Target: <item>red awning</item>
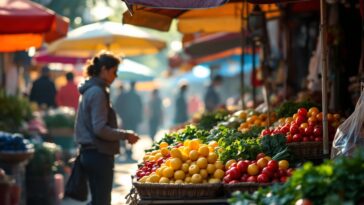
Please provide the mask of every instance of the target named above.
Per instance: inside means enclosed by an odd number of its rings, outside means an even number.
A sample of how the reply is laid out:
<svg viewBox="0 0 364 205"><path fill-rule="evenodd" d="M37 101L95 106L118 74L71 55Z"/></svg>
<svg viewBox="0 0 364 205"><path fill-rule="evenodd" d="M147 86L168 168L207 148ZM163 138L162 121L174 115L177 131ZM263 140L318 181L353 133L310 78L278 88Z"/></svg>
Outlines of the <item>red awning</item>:
<svg viewBox="0 0 364 205"><path fill-rule="evenodd" d="M34 33L44 33L50 31L53 22L55 18L55 14L54 12L39 5L33 2L26 0L2 0L0 3L0 34L11 34Z"/></svg>

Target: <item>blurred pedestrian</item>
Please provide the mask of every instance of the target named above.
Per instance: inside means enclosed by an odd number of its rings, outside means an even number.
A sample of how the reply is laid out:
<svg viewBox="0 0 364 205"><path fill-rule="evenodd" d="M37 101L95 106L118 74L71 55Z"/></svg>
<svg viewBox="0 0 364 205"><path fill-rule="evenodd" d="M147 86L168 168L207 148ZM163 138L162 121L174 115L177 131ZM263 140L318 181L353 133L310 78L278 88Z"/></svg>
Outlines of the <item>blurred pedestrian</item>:
<svg viewBox="0 0 364 205"><path fill-rule="evenodd" d="M113 106L117 114L122 121L122 124L125 119L125 115L127 108L126 103L127 105L127 97L125 89L123 85L121 84L119 87L119 94L117 96L115 101L114 106Z"/></svg>
<svg viewBox="0 0 364 205"><path fill-rule="evenodd" d="M135 82L131 82L129 91L125 94L126 101L125 108L126 106L125 111L122 115L126 116L122 119L123 121L123 128L132 130L136 132L138 129L138 125L142 122L143 106L141 98L135 89Z"/></svg>
<svg viewBox="0 0 364 205"><path fill-rule="evenodd" d="M56 96L56 102L58 106L62 106L71 107L76 111L77 111L78 105L79 94L77 86L75 82L74 81L74 74L71 72L67 72L66 74L67 84L61 87L57 93Z"/></svg>
<svg viewBox="0 0 364 205"><path fill-rule="evenodd" d="M216 88L221 85L222 81L222 77L219 75L218 75L213 78L211 83L208 87L206 92L204 98L205 107L206 111L210 112L214 110L218 107L221 102L221 100L219 94L217 93Z"/></svg>
<svg viewBox="0 0 364 205"><path fill-rule="evenodd" d="M49 67L45 66L46 67L43 67L41 71L41 75L38 79L33 82L33 85L30 92L30 101L36 102L40 107L46 106L47 108L52 107L56 107L55 99L56 93L56 88L54 82L51 80L50 75L50 71Z"/></svg>
<svg viewBox="0 0 364 205"><path fill-rule="evenodd" d="M154 89L152 92L151 98L149 104L150 108L149 123L149 128L150 136L154 142L155 135L157 131L159 126L162 122L162 101L159 95L159 93L158 89Z"/></svg>
<svg viewBox="0 0 364 205"><path fill-rule="evenodd" d="M188 87L187 83L183 82L182 82L179 87L179 91L178 95L176 99L175 106L175 114L174 123L176 124L180 124L186 122L188 119L187 106L186 97L185 95L188 88Z"/></svg>
<svg viewBox="0 0 364 205"><path fill-rule="evenodd" d="M88 204L97 205L111 205L111 195L113 180L114 155L119 153L119 140L126 140L131 144L136 143L139 138L133 131L117 129L117 122L114 110L111 108L108 88L116 77L117 68L120 62L119 58L109 53L102 53L96 56L88 63L87 70L87 74L89 78L84 84L80 86L79 90L82 96L79 105L75 125L76 140L80 147L80 161L83 169L86 173L88 179L91 192L91 202Z"/></svg>

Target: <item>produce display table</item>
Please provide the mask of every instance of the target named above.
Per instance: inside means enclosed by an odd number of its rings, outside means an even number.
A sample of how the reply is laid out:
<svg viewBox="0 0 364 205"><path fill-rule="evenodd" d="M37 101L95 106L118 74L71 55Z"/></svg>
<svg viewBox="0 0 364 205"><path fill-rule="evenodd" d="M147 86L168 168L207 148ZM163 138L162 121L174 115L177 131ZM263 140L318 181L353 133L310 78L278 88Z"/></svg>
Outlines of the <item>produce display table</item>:
<svg viewBox="0 0 364 205"><path fill-rule="evenodd" d="M151 204L204 204L223 205L227 205L228 203L226 198L218 198L216 199L202 199L180 200L142 200L138 201L138 204L142 205Z"/></svg>

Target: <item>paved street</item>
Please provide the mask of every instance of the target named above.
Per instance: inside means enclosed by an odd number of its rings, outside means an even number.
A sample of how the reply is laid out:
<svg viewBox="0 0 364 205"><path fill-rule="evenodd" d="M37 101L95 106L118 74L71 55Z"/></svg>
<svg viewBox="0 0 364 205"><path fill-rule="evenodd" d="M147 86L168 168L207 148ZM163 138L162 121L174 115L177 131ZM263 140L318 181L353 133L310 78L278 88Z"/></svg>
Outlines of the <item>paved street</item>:
<svg viewBox="0 0 364 205"><path fill-rule="evenodd" d="M112 194L112 205L119 205L126 204L125 197L129 192L131 188L131 174L135 172L137 168L137 163L118 163L118 161L115 165L114 178L114 182ZM144 154L144 150L150 147L152 142L148 136L142 136L140 141L132 147L133 153L133 158L140 162ZM74 200L68 199L64 199L60 205L82 205L87 204L84 202L79 202ZM161 136L157 137L158 138ZM90 198L90 193L89 196Z"/></svg>

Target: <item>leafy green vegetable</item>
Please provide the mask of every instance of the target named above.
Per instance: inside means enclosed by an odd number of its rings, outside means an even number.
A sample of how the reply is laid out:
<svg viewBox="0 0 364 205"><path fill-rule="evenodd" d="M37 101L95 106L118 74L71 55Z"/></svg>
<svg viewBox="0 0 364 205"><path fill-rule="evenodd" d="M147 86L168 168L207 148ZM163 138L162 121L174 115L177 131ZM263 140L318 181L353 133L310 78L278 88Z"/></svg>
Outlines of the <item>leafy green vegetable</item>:
<svg viewBox="0 0 364 205"><path fill-rule="evenodd" d="M262 149L265 154L269 156L272 156L273 159L276 160L288 159L290 156L286 142L286 138L285 136L281 134L276 134L278 135L269 136L265 136L261 139L261 143Z"/></svg>
<svg viewBox="0 0 364 205"><path fill-rule="evenodd" d="M329 160L318 166L313 166L313 164L309 162L304 164L302 168L295 171L291 178L284 185L277 185L267 188L258 190L253 194L239 193L235 193L229 201L232 205L243 204L253 204L266 205L270 204L293 205L298 199L305 198L311 200L315 205L346 204L358 204L358 202L364 198L364 149L358 149L352 158L341 157L334 161Z"/></svg>
<svg viewBox="0 0 364 205"><path fill-rule="evenodd" d="M220 122L226 120L229 113L228 111L224 110L216 110L216 111L208 113L204 113L201 118L200 120L197 124L198 129L209 130L210 130Z"/></svg>
<svg viewBox="0 0 364 205"><path fill-rule="evenodd" d="M284 103L274 111L277 113L277 118L287 117L291 117L296 113L299 108L303 107L307 109L314 107L320 108L321 107L319 104L312 102L307 101L297 102L295 102L289 101Z"/></svg>

